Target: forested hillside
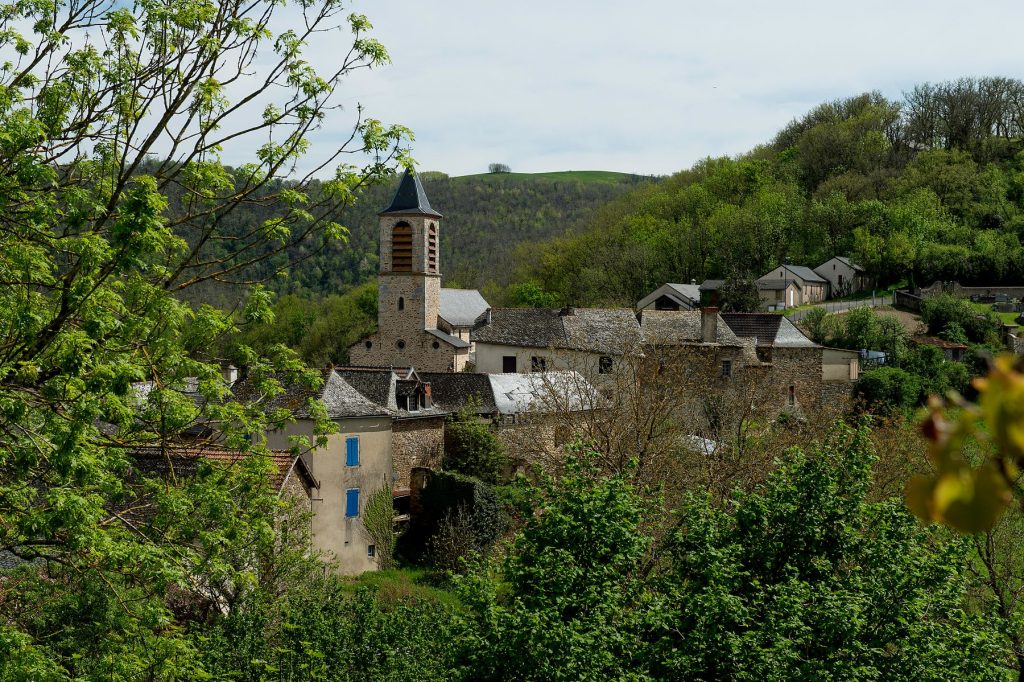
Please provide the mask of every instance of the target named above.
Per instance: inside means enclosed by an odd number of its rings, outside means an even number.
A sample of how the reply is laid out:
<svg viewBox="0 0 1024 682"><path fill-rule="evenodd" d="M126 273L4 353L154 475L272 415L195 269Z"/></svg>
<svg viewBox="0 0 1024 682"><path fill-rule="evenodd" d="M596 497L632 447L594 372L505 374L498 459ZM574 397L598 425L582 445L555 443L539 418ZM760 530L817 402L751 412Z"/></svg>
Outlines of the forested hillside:
<svg viewBox="0 0 1024 682"><path fill-rule="evenodd" d="M666 281L685 282L713 277L757 277L783 261L815 266L836 255L851 255L884 285L907 277L917 285L948 278L977 285L1024 281L1024 215L1021 208L1024 197L1024 82L1003 78L981 78L917 86L896 101L874 92L820 105L776 134L776 138L738 158L708 158L658 184L646 185L610 203L595 214L584 230L518 251L517 282L531 282L550 300L589 304L630 304Z"/></svg>
<svg viewBox="0 0 1024 682"><path fill-rule="evenodd" d="M557 237L589 220L594 210L626 192L650 181L651 178L599 171L570 171L559 173L500 173L455 177L438 172L424 172L420 175L432 205L444 215L441 233L442 267L446 284L467 287L484 287L494 291L508 283L514 269L512 255L516 246ZM395 180L362 188L352 206L332 213L330 218L349 230L348 241L304 242L283 253L253 265L248 275L253 280L269 279L265 284L275 292L311 298L340 294L375 277L378 267L378 212L387 206L399 182ZM226 221L235 233L244 233L276 217L267 203L241 204ZM222 306L229 306L240 293L238 288L225 288L212 284L192 294ZM295 262L286 275L272 276L275 269ZM317 191L324 192L324 184L314 183L314 204ZM220 247L232 248L230 242Z"/></svg>

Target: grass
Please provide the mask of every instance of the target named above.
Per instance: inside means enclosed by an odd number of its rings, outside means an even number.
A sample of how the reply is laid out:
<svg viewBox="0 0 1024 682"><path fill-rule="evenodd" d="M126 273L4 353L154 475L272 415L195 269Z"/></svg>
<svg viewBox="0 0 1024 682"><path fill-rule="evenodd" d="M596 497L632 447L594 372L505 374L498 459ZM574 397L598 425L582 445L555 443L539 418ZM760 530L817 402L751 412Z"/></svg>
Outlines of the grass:
<svg viewBox="0 0 1024 682"><path fill-rule="evenodd" d="M1019 314L1015 312L996 312L992 310L991 304L977 303L972 302L971 305L980 312L991 313L995 314L1003 324L1018 324L1016 320Z"/></svg>
<svg viewBox="0 0 1024 682"><path fill-rule="evenodd" d="M424 601L443 603L452 606L459 606L459 601L455 595L446 588L446 580L435 572L415 567L407 567L380 571L370 571L349 579L348 584L352 592L361 587L372 587L384 602L394 602L411 598Z"/></svg>
<svg viewBox="0 0 1024 682"><path fill-rule="evenodd" d="M539 180L580 182L588 184L616 184L632 181L641 176L637 176L626 173L607 171L562 171L558 172L532 173L486 173L454 177L455 180L471 179L497 182L510 179L521 180Z"/></svg>

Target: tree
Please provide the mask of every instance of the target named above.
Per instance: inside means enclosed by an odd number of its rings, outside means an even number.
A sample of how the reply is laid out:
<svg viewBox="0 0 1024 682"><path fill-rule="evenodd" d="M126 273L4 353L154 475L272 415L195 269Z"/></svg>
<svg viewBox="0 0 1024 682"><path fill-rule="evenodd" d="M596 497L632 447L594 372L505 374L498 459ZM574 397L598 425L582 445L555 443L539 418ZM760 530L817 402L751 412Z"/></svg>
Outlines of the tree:
<svg viewBox="0 0 1024 682"><path fill-rule="evenodd" d="M446 423L444 455L442 461L442 468L476 478L493 485L499 483L506 475L508 460L502 445L488 424L480 421L477 416L478 400L470 400L458 413L449 417Z"/></svg>
<svg viewBox="0 0 1024 682"><path fill-rule="evenodd" d="M503 173L511 173L511 168L507 165L503 163L491 163L488 167L488 172L492 174Z"/></svg>
<svg viewBox="0 0 1024 682"><path fill-rule="evenodd" d="M751 278L734 274L723 283L719 292L721 309L726 312L757 312L761 306L760 296L755 282Z"/></svg>
<svg viewBox="0 0 1024 682"><path fill-rule="evenodd" d="M695 495L680 509L678 527L668 545L667 567L658 589L662 596L648 670L658 679L998 679L1005 676L1001 658L1003 651L996 628L963 612L966 596L966 542L946 542L937 530L923 528L894 502L867 503L873 455L866 427L855 430L839 424L813 451L790 450L762 488L750 493L736 495L732 503L716 509L702 494Z"/></svg>
<svg viewBox="0 0 1024 682"><path fill-rule="evenodd" d="M238 323L269 320L268 295L255 286L239 316L181 301L188 291L211 282L250 282L273 275L346 233L331 217L366 183L387 176L398 163L407 163L408 131L358 114L346 145L319 158L305 177L292 177L317 130L337 103L345 75L387 62L387 52L367 34L370 24L359 14L343 19L337 0L300 4L289 22L279 4L202 0L126 4L104 0L3 4L0 43L12 58L0 72L0 280L0 552L40 563L27 573L44 595L49 584L55 610L67 596L66 621L40 619L28 612L0 623L0 640L40 648L60 674L130 679L193 676L164 598L172 584L196 599L231 603L259 578L258 549L272 544L277 498L265 483L271 471L265 457L248 457L241 473L204 467L193 483L157 478L137 467L131 452L139 445L163 447L197 424L221 432L223 447L259 451L262 434L289 416L233 402L214 351ZM291 372L314 382L293 354L274 346L264 357L240 348L253 378L272 396L277 371ZM305 40L331 30L348 30L349 45L327 73L318 73L304 57ZM364 167L342 164L314 193L312 177L348 153L368 154ZM253 160L228 169L219 162L223 146L251 144ZM269 216L253 224L231 223L233 212L252 204L267 207ZM101 641L108 648L85 671L79 655ZM145 380L151 390L141 398L132 383Z"/></svg>
<svg viewBox="0 0 1024 682"><path fill-rule="evenodd" d="M396 543L394 504L390 487L386 486L368 495L362 518L363 531L368 541L375 546L378 567L382 570L393 568Z"/></svg>

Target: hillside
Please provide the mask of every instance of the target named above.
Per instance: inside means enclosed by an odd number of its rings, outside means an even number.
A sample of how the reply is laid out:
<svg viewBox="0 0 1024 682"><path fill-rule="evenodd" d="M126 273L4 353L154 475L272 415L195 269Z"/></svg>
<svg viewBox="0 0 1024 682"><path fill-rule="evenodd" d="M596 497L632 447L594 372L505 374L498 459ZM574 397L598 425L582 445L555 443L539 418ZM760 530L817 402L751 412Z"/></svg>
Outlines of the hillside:
<svg viewBox="0 0 1024 682"><path fill-rule="evenodd" d="M657 184L636 188L593 214L583 231L520 251L516 281L527 284L544 300L584 305L632 303L663 282L758 276L784 262L815 266L836 255L850 255L883 285L903 279L923 286L940 279L981 285L1024 281L1024 142L1023 82L1002 78L983 78L917 86L896 102L873 92L821 105L780 131L774 139L737 158L709 158Z"/></svg>
<svg viewBox="0 0 1024 682"><path fill-rule="evenodd" d="M518 245L551 239L583 224L597 208L651 179L617 173L598 171L569 171L560 173L506 173L450 177L440 172L422 172L421 177L432 206L443 214L441 237L441 261L446 283L467 287L499 287L508 284L514 268L512 253ZM352 232L348 243L332 245L294 270L288 280L278 282L273 286L281 293L295 293L311 296L322 296L340 292L370 279L376 274L378 231L376 213L387 205L397 185L397 178L392 184L365 189L357 204L338 217L338 221Z"/></svg>

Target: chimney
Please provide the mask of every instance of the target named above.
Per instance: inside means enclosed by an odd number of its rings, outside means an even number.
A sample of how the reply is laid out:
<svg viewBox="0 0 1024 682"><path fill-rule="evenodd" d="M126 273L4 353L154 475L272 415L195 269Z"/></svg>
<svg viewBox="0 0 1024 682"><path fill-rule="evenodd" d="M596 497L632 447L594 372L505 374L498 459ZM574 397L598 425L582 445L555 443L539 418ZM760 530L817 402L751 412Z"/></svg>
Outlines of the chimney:
<svg viewBox="0 0 1024 682"><path fill-rule="evenodd" d="M697 283L696 279L691 279L690 281L690 285L692 286L696 286L697 284Z"/></svg>
<svg viewBox="0 0 1024 682"><path fill-rule="evenodd" d="M229 386L233 385L238 379L238 368L232 364L231 364L221 366L223 380Z"/></svg>
<svg viewBox="0 0 1024 682"><path fill-rule="evenodd" d="M701 340L705 343L717 343L717 333L718 311L718 307L706 307L701 309Z"/></svg>

